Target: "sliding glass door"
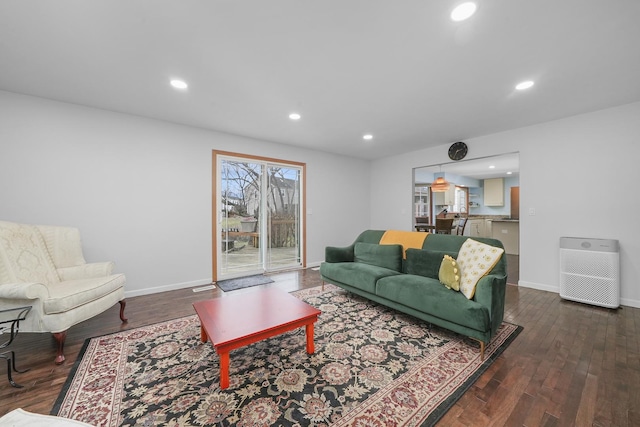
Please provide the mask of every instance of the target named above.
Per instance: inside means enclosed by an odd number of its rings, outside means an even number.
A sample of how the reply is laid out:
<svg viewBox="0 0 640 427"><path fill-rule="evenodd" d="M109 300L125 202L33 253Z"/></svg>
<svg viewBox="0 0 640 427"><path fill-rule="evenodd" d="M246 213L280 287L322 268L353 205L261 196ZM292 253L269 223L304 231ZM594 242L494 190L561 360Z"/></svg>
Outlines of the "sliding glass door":
<svg viewBox="0 0 640 427"><path fill-rule="evenodd" d="M213 208L215 213L213 228L214 280L256 274L284 269L298 268L304 265L303 235L304 236L303 212L304 164L230 153L214 151L214 187L216 191Z"/></svg>

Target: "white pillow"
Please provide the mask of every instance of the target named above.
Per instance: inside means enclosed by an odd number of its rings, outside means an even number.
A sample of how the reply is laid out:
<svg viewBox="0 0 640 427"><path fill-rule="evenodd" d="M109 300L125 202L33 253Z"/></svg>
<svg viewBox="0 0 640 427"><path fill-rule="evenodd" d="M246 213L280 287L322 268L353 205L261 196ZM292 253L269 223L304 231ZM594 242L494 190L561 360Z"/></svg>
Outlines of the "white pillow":
<svg viewBox="0 0 640 427"><path fill-rule="evenodd" d="M474 295L477 282L491 270L496 265L503 253L504 249L485 244L472 239L467 239L461 247L456 261L461 271L460 290L468 299L472 299Z"/></svg>

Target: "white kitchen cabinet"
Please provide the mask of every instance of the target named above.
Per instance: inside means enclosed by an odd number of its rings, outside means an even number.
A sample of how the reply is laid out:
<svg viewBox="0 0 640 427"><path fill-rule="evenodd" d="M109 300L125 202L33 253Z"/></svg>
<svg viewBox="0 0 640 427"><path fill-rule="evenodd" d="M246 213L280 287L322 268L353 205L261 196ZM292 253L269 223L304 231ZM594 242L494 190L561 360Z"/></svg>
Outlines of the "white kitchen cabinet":
<svg viewBox="0 0 640 427"><path fill-rule="evenodd" d="M490 179L484 179L484 206L504 206L504 178L494 178Z"/></svg>
<svg viewBox="0 0 640 427"><path fill-rule="evenodd" d="M434 205L439 206L453 206L455 203L455 185L451 182L448 190L444 192L433 192L434 198Z"/></svg>
<svg viewBox="0 0 640 427"><path fill-rule="evenodd" d="M476 219L474 220L468 220L466 225L464 234L470 237L485 237L485 221L482 219Z"/></svg>
<svg viewBox="0 0 640 427"><path fill-rule="evenodd" d="M481 237L492 237L492 219L485 219L484 221L484 225L483 236Z"/></svg>
<svg viewBox="0 0 640 427"><path fill-rule="evenodd" d="M507 254L519 255L519 222L511 220L509 221L494 220L492 223L492 237L501 241Z"/></svg>

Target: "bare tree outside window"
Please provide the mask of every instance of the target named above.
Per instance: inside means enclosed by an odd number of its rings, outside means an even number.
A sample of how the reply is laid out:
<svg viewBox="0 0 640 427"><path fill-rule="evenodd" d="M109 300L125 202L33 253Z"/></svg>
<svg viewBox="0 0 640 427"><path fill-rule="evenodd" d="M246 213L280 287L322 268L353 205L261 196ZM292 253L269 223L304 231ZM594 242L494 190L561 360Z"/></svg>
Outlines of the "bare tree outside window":
<svg viewBox="0 0 640 427"><path fill-rule="evenodd" d="M265 167L255 163L227 161L223 173L223 200L229 218L236 217L248 217L258 219L260 210L261 197L266 196L272 247L282 247L293 246L297 245L298 225L298 212L300 200L300 183L298 170L276 166ZM266 169L268 189L261 191L262 168ZM227 224L234 224L232 220L228 219Z"/></svg>

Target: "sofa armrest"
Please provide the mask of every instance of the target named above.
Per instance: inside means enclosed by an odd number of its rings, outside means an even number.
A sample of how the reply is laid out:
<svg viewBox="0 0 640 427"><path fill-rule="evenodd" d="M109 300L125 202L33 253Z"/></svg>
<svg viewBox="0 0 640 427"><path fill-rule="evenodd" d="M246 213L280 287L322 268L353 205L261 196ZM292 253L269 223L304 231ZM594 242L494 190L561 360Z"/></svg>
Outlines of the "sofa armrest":
<svg viewBox="0 0 640 427"><path fill-rule="evenodd" d="M45 284L33 282L22 282L18 283L9 283L0 285L0 298L7 299L47 299L50 295L48 287Z"/></svg>
<svg viewBox="0 0 640 427"><path fill-rule="evenodd" d="M505 304L506 286L506 277L499 275L488 275L481 278L477 283L474 298L475 301L481 304L489 309L491 326L491 335L493 336L503 321Z"/></svg>
<svg viewBox="0 0 640 427"><path fill-rule="evenodd" d="M90 263L77 266L58 268L57 271L59 277L61 281L63 281L90 278L105 277L111 275L115 265L113 261L106 262Z"/></svg>
<svg viewBox="0 0 640 427"><path fill-rule="evenodd" d="M327 246L325 249L325 262L335 263L340 262L354 262L354 244L346 247L337 247Z"/></svg>

